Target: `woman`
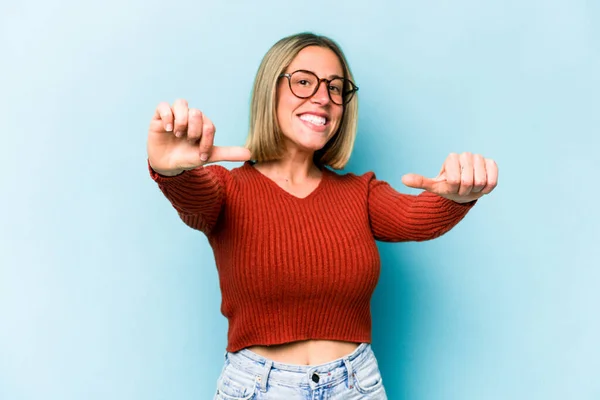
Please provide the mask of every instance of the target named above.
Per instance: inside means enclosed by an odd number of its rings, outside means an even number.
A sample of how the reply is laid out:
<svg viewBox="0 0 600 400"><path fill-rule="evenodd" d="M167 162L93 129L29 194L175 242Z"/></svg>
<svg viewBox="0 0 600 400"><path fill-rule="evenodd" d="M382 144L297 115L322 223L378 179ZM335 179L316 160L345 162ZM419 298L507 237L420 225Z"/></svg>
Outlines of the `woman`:
<svg viewBox="0 0 600 400"><path fill-rule="evenodd" d="M494 161L467 153L449 155L435 180L412 174L403 177L404 184L425 190L419 195L400 194L370 172L363 175L339 174L326 167L342 169L349 159L356 134L358 103L356 86L344 55L336 43L326 37L305 33L283 38L266 53L257 73L251 103L250 128L247 147L213 147L215 129L209 118L183 100L159 104L150 125L148 140L148 162L151 175L186 224L205 233L213 249L222 293L222 313L229 320L228 341L223 369L217 383L216 398L221 399L386 399L386 393L371 343L370 299L379 278L380 262L375 241L420 241L436 238L455 226L482 195L492 192L498 177ZM220 161L244 161L242 166L229 170L210 163Z"/></svg>

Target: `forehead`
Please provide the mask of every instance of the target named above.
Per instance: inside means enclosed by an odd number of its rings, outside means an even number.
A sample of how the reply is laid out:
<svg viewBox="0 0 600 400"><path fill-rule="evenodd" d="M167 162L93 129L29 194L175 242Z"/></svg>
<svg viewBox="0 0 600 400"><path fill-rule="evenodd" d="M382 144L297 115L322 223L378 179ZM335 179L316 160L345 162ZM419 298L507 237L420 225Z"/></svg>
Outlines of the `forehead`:
<svg viewBox="0 0 600 400"><path fill-rule="evenodd" d="M301 50L293 60L287 69L288 73L301 69L315 72L320 77L327 77L335 75L340 76L344 76L342 65L336 54L331 50L327 48L315 46L310 46Z"/></svg>

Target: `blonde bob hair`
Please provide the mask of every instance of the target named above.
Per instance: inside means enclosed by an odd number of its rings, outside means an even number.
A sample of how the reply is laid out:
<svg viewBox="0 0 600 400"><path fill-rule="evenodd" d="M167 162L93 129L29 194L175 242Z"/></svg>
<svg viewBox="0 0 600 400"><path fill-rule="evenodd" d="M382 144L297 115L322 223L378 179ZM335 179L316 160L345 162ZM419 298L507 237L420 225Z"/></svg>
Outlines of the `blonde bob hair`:
<svg viewBox="0 0 600 400"><path fill-rule="evenodd" d="M258 162L277 160L283 156L284 149L283 138L277 119L277 88L279 77L302 49L311 46L318 46L332 50L339 58L344 73L344 77L353 81L352 74L347 61L339 45L331 39L327 37L306 32L289 36L280 40L271 47L262 60L257 72L251 97L250 124L246 147L251 151L252 159ZM345 104L341 123L337 131L322 149L315 152L314 161L318 166L328 166L335 169L342 169L348 161L352 152L356 135L358 114L358 105L357 92L349 102Z"/></svg>

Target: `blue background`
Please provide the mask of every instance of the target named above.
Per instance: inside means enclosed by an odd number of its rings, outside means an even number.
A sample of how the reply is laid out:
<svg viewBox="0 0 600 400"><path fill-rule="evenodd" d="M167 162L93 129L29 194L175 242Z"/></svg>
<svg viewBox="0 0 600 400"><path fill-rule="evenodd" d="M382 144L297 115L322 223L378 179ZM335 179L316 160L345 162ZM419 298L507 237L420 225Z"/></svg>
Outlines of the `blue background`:
<svg viewBox="0 0 600 400"><path fill-rule="evenodd" d="M307 30L329 35L343 45L360 88L359 137L347 171L363 173L371 169L401 192L417 193L401 185L400 176L411 171L434 177L449 152L472 151L497 160L501 178L495 193L483 199L453 231L430 243L380 244L383 265L382 278L372 301L375 349L390 399L600 399L600 348L598 231L600 91L600 3L594 0L515 0L490 2L470 0L249 2L119 1L90 2L37 0L4 5L1 17L0 108L1 112L0 345L0 400L51 399L207 399L213 396L226 342L226 320L219 314L220 296L212 252L203 236L185 226L148 176L146 165L146 130L157 102L184 98L210 116L217 127L217 145L240 145L245 142L251 84L262 55L282 36Z"/></svg>

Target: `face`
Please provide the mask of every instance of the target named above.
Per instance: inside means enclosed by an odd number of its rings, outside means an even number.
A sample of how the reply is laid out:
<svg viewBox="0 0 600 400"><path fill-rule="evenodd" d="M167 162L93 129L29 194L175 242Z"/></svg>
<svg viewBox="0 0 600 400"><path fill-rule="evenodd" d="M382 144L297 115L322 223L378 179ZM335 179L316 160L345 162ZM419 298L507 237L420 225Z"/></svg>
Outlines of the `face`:
<svg viewBox="0 0 600 400"><path fill-rule="evenodd" d="M322 82L317 91L312 97L304 99L298 98L291 92L288 79L282 76L279 80L277 91L278 96L277 105L277 115L279 126L283 133L288 149L295 146L298 150L313 152L323 148L328 141L336 132L341 122L343 111L343 107L332 102L328 93L327 83ZM320 79L325 78L330 79L335 76L344 77L344 72L341 64L335 53L330 49L314 46L302 49L284 72L289 73L299 70L306 70L315 73Z"/></svg>

